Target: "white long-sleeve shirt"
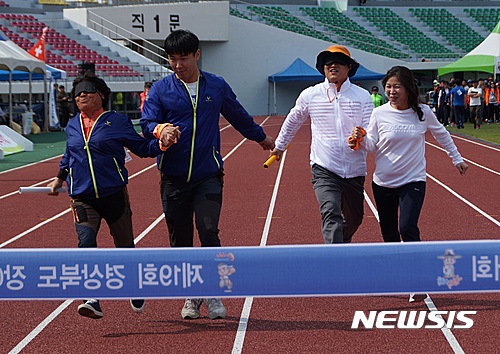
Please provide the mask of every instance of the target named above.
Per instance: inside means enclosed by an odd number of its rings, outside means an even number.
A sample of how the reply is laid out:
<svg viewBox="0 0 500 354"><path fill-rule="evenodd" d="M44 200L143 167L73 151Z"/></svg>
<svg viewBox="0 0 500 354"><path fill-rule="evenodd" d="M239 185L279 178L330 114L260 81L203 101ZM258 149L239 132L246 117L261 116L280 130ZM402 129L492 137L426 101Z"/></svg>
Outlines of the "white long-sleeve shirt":
<svg viewBox="0 0 500 354"><path fill-rule="evenodd" d="M366 134L361 143L361 149L370 152L375 152L375 159L376 167L373 176L373 181L378 185L390 188L396 188L411 182L426 181L425 138L426 131L430 131L433 136L446 151L454 165L464 162L449 133L439 121L427 105L421 105L424 121L419 120L416 112L411 108L404 110L398 110L392 107L389 103L374 109Z"/></svg>
<svg viewBox="0 0 500 354"><path fill-rule="evenodd" d="M310 165L317 164L344 178L366 176L366 152L361 150L353 151L348 147L347 140L354 126L367 126L373 109L373 104L370 94L364 89L353 84L347 79L342 85L338 93L335 85L329 83L326 78L325 81L314 86L305 89L299 96L295 105L285 119L275 143L277 149L284 150L292 140L296 133L309 116L311 120L311 128L312 136L310 156Z"/></svg>

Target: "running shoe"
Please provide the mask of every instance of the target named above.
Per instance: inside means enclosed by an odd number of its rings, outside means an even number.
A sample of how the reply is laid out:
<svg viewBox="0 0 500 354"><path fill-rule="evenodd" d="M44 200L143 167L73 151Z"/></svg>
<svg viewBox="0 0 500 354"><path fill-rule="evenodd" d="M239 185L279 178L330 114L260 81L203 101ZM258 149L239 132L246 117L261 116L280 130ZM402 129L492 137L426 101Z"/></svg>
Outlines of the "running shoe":
<svg viewBox="0 0 500 354"><path fill-rule="evenodd" d="M226 309L222 303L221 299L219 298L211 298L209 299L205 299L204 301L206 305L208 308L208 317L212 319L218 319L218 318L222 319L226 317Z"/></svg>
<svg viewBox="0 0 500 354"><path fill-rule="evenodd" d="M92 299L84 301L84 303L78 306L78 312L81 316L88 317L94 319L99 319L103 317L103 313L100 306L99 302L100 301L95 299Z"/></svg>
<svg viewBox="0 0 500 354"><path fill-rule="evenodd" d="M138 313L142 313L144 311L145 305L145 300L143 299L131 299L130 302L132 308L134 312Z"/></svg>
<svg viewBox="0 0 500 354"><path fill-rule="evenodd" d="M185 300L185 303L181 312L181 315L183 319L195 319L199 317L200 315L200 307L203 301L202 299L189 299L189 298Z"/></svg>
<svg viewBox="0 0 500 354"><path fill-rule="evenodd" d="M425 300L428 296L427 294L410 294L409 301L410 302L421 302Z"/></svg>

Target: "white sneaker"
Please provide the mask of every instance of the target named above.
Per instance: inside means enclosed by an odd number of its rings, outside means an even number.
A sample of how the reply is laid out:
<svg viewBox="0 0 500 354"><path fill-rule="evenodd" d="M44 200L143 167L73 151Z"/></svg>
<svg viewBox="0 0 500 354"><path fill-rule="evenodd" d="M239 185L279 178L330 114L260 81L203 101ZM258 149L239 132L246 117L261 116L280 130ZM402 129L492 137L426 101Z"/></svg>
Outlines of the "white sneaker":
<svg viewBox="0 0 500 354"><path fill-rule="evenodd" d="M428 296L428 294L423 294L419 293L421 294L410 294L409 300L410 304L412 302L421 302L425 301L425 300Z"/></svg>
<svg viewBox="0 0 500 354"><path fill-rule="evenodd" d="M145 301L142 299L131 299L130 302L132 308L134 312L138 313L142 313L144 311L145 305Z"/></svg>
<svg viewBox="0 0 500 354"><path fill-rule="evenodd" d="M200 307L203 301L202 299L191 299L187 298L181 312L181 315L183 319L195 319L199 317L200 315Z"/></svg>
<svg viewBox="0 0 500 354"><path fill-rule="evenodd" d="M206 305L208 308L208 317L212 319L216 319L218 318L222 319L226 317L226 309L222 303L221 299L219 298L211 298L209 299L205 299L204 301Z"/></svg>

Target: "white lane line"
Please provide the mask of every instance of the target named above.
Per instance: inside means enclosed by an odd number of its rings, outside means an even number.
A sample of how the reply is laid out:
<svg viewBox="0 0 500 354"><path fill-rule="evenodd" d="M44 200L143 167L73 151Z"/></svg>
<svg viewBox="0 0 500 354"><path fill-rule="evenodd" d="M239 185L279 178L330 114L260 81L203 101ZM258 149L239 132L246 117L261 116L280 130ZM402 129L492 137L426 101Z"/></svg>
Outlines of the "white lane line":
<svg viewBox="0 0 500 354"><path fill-rule="evenodd" d="M60 305L47 317L32 331L20 342L8 354L16 354L20 352L46 327L64 310L75 300L66 300Z"/></svg>
<svg viewBox="0 0 500 354"><path fill-rule="evenodd" d="M10 354L18 353L23 349L56 317L75 300L67 300L62 304L43 321L31 332L14 348L8 353ZM70 211L72 209L68 209L38 225L28 230L8 241L0 245L0 248L22 237L28 233L62 215ZM164 215L163 213L151 224L138 236L134 240L135 245L146 236L160 221L164 219ZM156 166L156 164L153 164L130 176L129 180ZM227 159L234 150L233 150L223 158L223 160ZM245 137L237 146L241 146L243 142L247 140ZM261 123L263 124L271 117L268 117Z"/></svg>
<svg viewBox="0 0 500 354"><path fill-rule="evenodd" d="M237 331L232 350L232 354L241 354L247 329L250 314L254 297L247 297L244 303ZM279 170L276 179L270 204L266 218L266 220L261 239L260 247L266 246L273 214L282 175L287 152L286 149L282 156Z"/></svg>
<svg viewBox="0 0 500 354"><path fill-rule="evenodd" d="M500 227L500 221L499 221L492 217L481 209L466 199L449 187L431 175L427 173L426 172L427 177L431 179L449 192L458 199L460 200L486 218L495 224Z"/></svg>
<svg viewBox="0 0 500 354"><path fill-rule="evenodd" d="M500 172L498 171L493 170L487 167L470 160L465 158L462 156L463 159L470 164L474 165L487 171L500 176ZM441 147L431 143L427 142L425 143L433 147L442 151L446 152L446 150Z"/></svg>
<svg viewBox="0 0 500 354"><path fill-rule="evenodd" d="M458 354L460 353L464 353L456 338L454 336L450 329L449 330L446 326L442 326L441 330L453 351ZM369 206L378 221L379 221L379 216L375 206L367 194L364 191L365 200ZM425 301L425 302L430 311L437 311L437 308L431 298L429 294ZM436 316L441 317L440 314Z"/></svg>
<svg viewBox="0 0 500 354"><path fill-rule="evenodd" d="M35 230L56 219L71 211L71 209L69 208L40 223L27 230L0 244L0 248L2 248L11 243L25 236ZM139 171L129 177L129 180L139 175L156 166L156 164L147 167L142 170Z"/></svg>
<svg viewBox="0 0 500 354"><path fill-rule="evenodd" d="M222 159L224 161L232 155L247 139L245 138L239 142L230 152L225 155ZM260 125L260 126L264 125L266 121L271 117L269 115Z"/></svg>
<svg viewBox="0 0 500 354"><path fill-rule="evenodd" d="M442 332L449 344L454 353L459 354L465 354L464 350L461 347L458 341L449 328L445 325L441 328ZM429 295L425 300L425 302L427 306L431 312L438 311L437 307L435 305L431 299ZM439 314L435 314L438 318L442 318L443 317Z"/></svg>
<svg viewBox="0 0 500 354"><path fill-rule="evenodd" d="M23 232L0 244L0 248L2 248L11 243L21 238L35 230L56 219L71 211L71 209L69 208L52 217L42 222Z"/></svg>
<svg viewBox="0 0 500 354"><path fill-rule="evenodd" d="M432 180L445 189L458 199L460 200L476 211L495 224L500 227L500 222L489 215L475 205L470 202L466 199L461 196L449 187L444 184L431 175L426 173L427 177ZM444 325L441 330L446 339L454 353L459 354L464 354L464 352L455 336L453 334L451 330ZM364 191L365 200L369 206L378 221L379 221L378 213L373 203L367 194ZM439 311L429 295L425 300L426 305L430 311Z"/></svg>
<svg viewBox="0 0 500 354"><path fill-rule="evenodd" d="M20 342L8 354L17 354L29 344L44 329L49 325L52 320L56 318L59 314L71 304L75 300L68 299L63 303L46 318L34 329ZM164 217L164 215L161 215L138 236L134 240L135 245L146 236Z"/></svg>
<svg viewBox="0 0 500 354"><path fill-rule="evenodd" d="M50 158L49 158L39 161L21 166L0 172L0 174L2 174L10 172L21 169L39 164L44 162L49 161L56 158L59 158L64 155L61 154Z"/></svg>
<svg viewBox="0 0 500 354"><path fill-rule="evenodd" d="M500 152L500 149L497 147L492 146L488 145L466 138L457 135L453 135L451 136L455 139L459 139L469 143L473 144L486 148Z"/></svg>
<svg viewBox="0 0 500 354"><path fill-rule="evenodd" d="M41 181L37 183L30 185L30 187L33 187L48 183L54 179L54 177L47 179L43 181ZM5 198L19 193L19 191L17 190L1 196L0 195L0 200Z"/></svg>

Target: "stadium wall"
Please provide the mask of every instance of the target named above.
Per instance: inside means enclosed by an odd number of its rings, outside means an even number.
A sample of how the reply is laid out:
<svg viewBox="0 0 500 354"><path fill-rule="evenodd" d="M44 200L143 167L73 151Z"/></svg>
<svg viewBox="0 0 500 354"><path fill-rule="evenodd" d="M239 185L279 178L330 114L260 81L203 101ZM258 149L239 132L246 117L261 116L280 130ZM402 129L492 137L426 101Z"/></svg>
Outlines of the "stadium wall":
<svg viewBox="0 0 500 354"><path fill-rule="evenodd" d="M296 58L300 58L314 68L317 54L332 44L332 43L239 18L230 15L229 22L229 40L225 42L203 42L200 63L202 69L224 77L232 87L240 101L252 115L263 115L274 113L274 104L272 98L272 85L268 81L268 77L287 68ZM277 83L277 99L276 114L286 114L292 108L299 93L305 88L315 83L307 82ZM378 72L385 72L394 65L405 65L400 61L357 50L351 49L352 56L368 69ZM368 88L377 82L359 82L363 87Z"/></svg>

